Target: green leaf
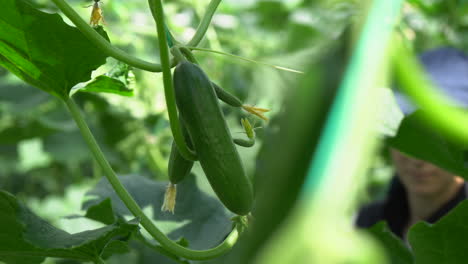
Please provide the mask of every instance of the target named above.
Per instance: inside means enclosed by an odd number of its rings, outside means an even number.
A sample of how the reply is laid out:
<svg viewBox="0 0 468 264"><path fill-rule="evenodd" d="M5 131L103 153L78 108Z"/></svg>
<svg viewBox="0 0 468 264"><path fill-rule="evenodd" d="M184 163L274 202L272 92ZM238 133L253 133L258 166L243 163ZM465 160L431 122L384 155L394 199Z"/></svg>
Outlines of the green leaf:
<svg viewBox="0 0 468 264"><path fill-rule="evenodd" d="M388 256L391 264L409 264L414 263L413 257L411 251L404 245L403 241L394 234L391 231L388 227L387 222L381 221L374 225L370 228L368 230L373 236L381 242L386 250Z"/></svg>
<svg viewBox="0 0 468 264"><path fill-rule="evenodd" d="M112 207L110 199L104 199L103 201L99 203L89 207L85 215L85 217L98 221L108 225L114 223L116 220Z"/></svg>
<svg viewBox="0 0 468 264"><path fill-rule="evenodd" d="M67 258L85 261L92 261L103 252L110 242L115 240L126 241L130 235L138 230L138 225L134 223L126 223L122 222L94 230L71 234L56 228L37 216L22 204L12 195L4 191L0 191L0 260L8 264L28 264L41 263L45 257L50 257Z"/></svg>
<svg viewBox="0 0 468 264"><path fill-rule="evenodd" d="M70 89L76 84L89 80L92 71L105 63L106 56L91 44L77 29L66 24L58 14L49 14L37 10L24 0L3 0L0 12L0 66L4 67L25 81L34 86L63 99L69 96Z"/></svg>
<svg viewBox="0 0 468 264"><path fill-rule="evenodd" d="M415 256L415 264L455 264L464 263L468 256L468 245L465 240L468 236L468 230L466 224L466 219L468 219L468 202L464 201L455 208L435 224L429 224L424 222L420 222L416 224L409 230L408 237Z"/></svg>
<svg viewBox="0 0 468 264"><path fill-rule="evenodd" d="M101 257L104 259L106 259L116 254L122 254L130 252L130 249L127 242L122 241L118 240L113 240L106 245L102 252Z"/></svg>
<svg viewBox="0 0 468 264"><path fill-rule="evenodd" d="M151 210L156 225L172 239L177 240L183 237L188 240L190 244L190 248L197 249L206 249L218 245L232 229L232 225L229 214L218 200L202 192L197 186L194 175L189 176L183 181L177 185L177 194L175 214L160 211L168 182L158 182L150 180L144 177L132 175L134 176L121 176L119 177L125 187L140 206L141 207ZM87 194L99 197L85 202L83 206L85 210L107 198L111 198L113 209L117 218L130 213L117 196L106 179L103 179Z"/></svg>
<svg viewBox="0 0 468 264"><path fill-rule="evenodd" d="M129 97L134 95L133 89L129 88L125 83L117 79L112 78L104 75L102 75L95 78L92 82L88 83L85 87L79 89L78 91L83 92L88 92L107 93L111 93Z"/></svg>
<svg viewBox="0 0 468 264"><path fill-rule="evenodd" d="M468 168L465 167L465 159L466 149L465 147L453 144L443 136L427 127L422 123L420 110L419 110L404 118L400 126L397 134L394 138L390 138L388 142L391 146L406 154L414 157L418 159L425 160L464 178L468 180Z"/></svg>

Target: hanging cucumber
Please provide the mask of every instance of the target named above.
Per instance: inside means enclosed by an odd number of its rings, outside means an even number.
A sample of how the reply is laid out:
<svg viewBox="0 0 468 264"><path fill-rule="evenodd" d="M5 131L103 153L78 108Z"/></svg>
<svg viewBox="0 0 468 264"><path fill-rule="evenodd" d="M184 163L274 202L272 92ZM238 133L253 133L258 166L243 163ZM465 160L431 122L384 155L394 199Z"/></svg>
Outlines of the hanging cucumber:
<svg viewBox="0 0 468 264"><path fill-rule="evenodd" d="M224 117L219 106L215 92L211 82L200 67L192 63L186 61L180 63L176 68L174 72L174 83L176 102L182 118L191 137L193 146L196 150L200 163L214 191L225 206L234 213L241 215L245 215L249 213L252 207L253 199L253 192L251 183L247 177L238 153L235 147Z"/></svg>
<svg viewBox="0 0 468 264"><path fill-rule="evenodd" d="M190 172L193 166L194 162L186 159L182 156L177 148L176 144L173 142L172 144L168 167L168 174L170 183L167 188L165 193L164 200L161 210L164 211L168 211L174 213L176 201L176 197L177 193L176 185L184 179ZM181 119L180 122L182 131L188 147L192 149L193 147L191 143L191 140L185 127Z"/></svg>
<svg viewBox="0 0 468 264"><path fill-rule="evenodd" d="M240 120L243 127L248 138L248 140L234 138L233 141L236 144L243 147L251 147L255 145L255 133L253 128L248 119L244 118Z"/></svg>
<svg viewBox="0 0 468 264"><path fill-rule="evenodd" d="M213 82L211 82L212 85L218 98L227 104L234 107L242 107L246 111L268 122L268 118L264 114L265 112L269 112L269 109L254 107L255 106L244 105L242 101L235 96L221 88L220 86ZM197 65L200 65L196 59L191 50L186 47L180 47L180 52L191 62Z"/></svg>

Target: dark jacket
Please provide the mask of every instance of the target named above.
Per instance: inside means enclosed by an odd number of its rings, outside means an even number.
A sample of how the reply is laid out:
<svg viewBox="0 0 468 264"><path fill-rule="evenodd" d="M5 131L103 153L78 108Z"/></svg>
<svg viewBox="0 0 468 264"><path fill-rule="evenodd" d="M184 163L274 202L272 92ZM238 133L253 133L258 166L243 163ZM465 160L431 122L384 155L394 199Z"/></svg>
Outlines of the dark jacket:
<svg viewBox="0 0 468 264"><path fill-rule="evenodd" d="M396 176L391 183L387 197L384 201L375 202L363 207L358 214L356 225L361 228L365 228L370 227L379 221L385 220L393 233L403 239L405 226L406 226L409 220L409 210L405 188L398 179ZM464 186L460 189L454 197L435 212L429 217L425 221L429 223L434 223L456 206L460 202L467 198L468 188L468 184L465 182Z"/></svg>

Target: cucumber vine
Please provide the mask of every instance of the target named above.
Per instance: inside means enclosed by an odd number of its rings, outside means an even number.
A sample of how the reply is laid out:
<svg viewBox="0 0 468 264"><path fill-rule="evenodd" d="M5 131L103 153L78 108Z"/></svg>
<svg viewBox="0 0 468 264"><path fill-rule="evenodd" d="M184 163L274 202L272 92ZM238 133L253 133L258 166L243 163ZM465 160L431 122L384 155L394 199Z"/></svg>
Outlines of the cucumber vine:
<svg viewBox="0 0 468 264"><path fill-rule="evenodd" d="M171 67L184 58L178 47L172 50L176 58L170 59L168 40L173 44L179 45L178 41L174 39L165 25L163 8L161 0L148 0L149 6L156 23L161 63L152 63L138 59L114 47L91 27L63 0L52 0L57 6L95 46L105 54L136 68L153 72L162 72L166 100L170 123L176 145L183 157L189 160L196 160L196 155L187 146L182 134L175 103L171 73ZM120 198L133 215L139 219L142 226L169 252L187 259L198 260L204 260L214 258L224 254L230 250L237 240L239 234L236 226L222 243L212 249L204 250L192 250L184 247L171 240L155 226L151 219L147 217L119 180L104 155L82 116L78 107L71 98L66 98L65 103L78 127L89 148L112 186ZM192 47L197 45L202 39L219 4L221 0L213 0L209 5L206 13L193 38L189 43Z"/></svg>

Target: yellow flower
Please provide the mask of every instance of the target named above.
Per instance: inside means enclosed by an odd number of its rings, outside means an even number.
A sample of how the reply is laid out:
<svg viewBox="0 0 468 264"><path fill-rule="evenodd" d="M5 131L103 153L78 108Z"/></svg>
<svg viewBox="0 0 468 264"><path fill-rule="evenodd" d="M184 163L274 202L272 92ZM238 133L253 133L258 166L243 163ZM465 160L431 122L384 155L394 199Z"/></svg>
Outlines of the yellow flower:
<svg viewBox="0 0 468 264"><path fill-rule="evenodd" d="M99 0L94 0L93 8L91 14L90 20L90 24L93 26L98 26L100 22L105 23L103 15L102 10L100 7L100 5Z"/></svg>
<svg viewBox="0 0 468 264"><path fill-rule="evenodd" d="M164 200L161 210L164 211L168 211L174 214L175 207L176 201L176 193L177 193L175 184L169 183L169 185L168 185L165 193Z"/></svg>
<svg viewBox="0 0 468 264"><path fill-rule="evenodd" d="M262 119L266 121L268 121L268 119L263 113L271 111L269 109L261 108L247 105L243 105L242 108L246 111L257 116Z"/></svg>

